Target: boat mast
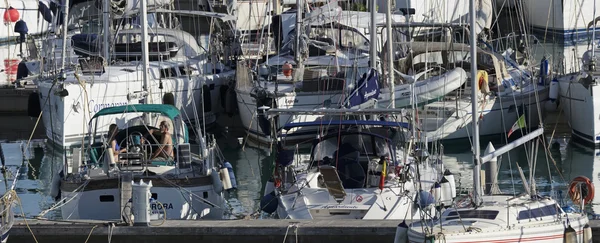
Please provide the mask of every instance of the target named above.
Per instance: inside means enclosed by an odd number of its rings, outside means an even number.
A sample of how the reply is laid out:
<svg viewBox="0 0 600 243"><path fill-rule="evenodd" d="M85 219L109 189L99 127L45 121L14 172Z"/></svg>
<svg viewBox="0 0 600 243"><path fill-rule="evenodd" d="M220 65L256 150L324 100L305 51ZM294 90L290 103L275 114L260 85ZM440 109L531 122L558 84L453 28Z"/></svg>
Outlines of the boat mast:
<svg viewBox="0 0 600 243"><path fill-rule="evenodd" d="M591 57L592 62L594 62L595 52L595 42L596 24L596 0L594 0L594 7L593 14L594 18L593 23L594 23L593 28L592 39L591 44L592 42L592 59Z"/></svg>
<svg viewBox="0 0 600 243"><path fill-rule="evenodd" d="M370 0L370 5L369 7L371 24L370 27L370 67L376 70L377 65L376 64L377 47L376 28L376 0Z"/></svg>
<svg viewBox="0 0 600 243"><path fill-rule="evenodd" d="M62 26L62 57L61 70L63 73L66 65L66 64L67 34L68 28L68 24L69 4L69 0L65 0L63 7L63 14L64 14Z"/></svg>
<svg viewBox="0 0 600 243"><path fill-rule="evenodd" d="M388 0L387 3L386 20L387 40L388 46L387 50L388 54L388 74L390 94L390 104L392 109L395 108L395 82L394 84L395 79L394 72L393 49L392 26L391 10L393 5L391 0ZM371 15L372 19L373 19L373 14Z"/></svg>
<svg viewBox="0 0 600 243"><path fill-rule="evenodd" d="M303 21L302 23L303 8L304 8L302 0L296 0L297 11L296 12L296 27L295 32L296 34L294 58L296 63L296 69L293 73L293 82L299 81L302 77L304 72L303 71L304 66L303 64L303 60L301 60L301 54L300 50L301 36L303 32Z"/></svg>
<svg viewBox="0 0 600 243"><path fill-rule="evenodd" d="M470 45L471 67L471 93L472 109L473 149L473 160L474 164L473 169L473 202L476 206L480 204L482 192L480 177L481 170L480 155L480 146L478 124L478 110L477 106L478 100L477 87L478 83L476 79L477 73L477 61L476 38L476 34L474 30L475 26L475 5L474 0L469 0L470 10L469 9L470 27Z"/></svg>
<svg viewBox="0 0 600 243"><path fill-rule="evenodd" d="M148 28L147 11L146 0L140 0L141 29L142 55L142 65L143 63L142 70L143 75L142 86L142 90L145 92L149 92L148 87L148 80L149 60L149 56L148 51L149 53L148 40ZM146 94L140 101L140 103L145 104L147 101L147 96L150 94Z"/></svg>
<svg viewBox="0 0 600 243"><path fill-rule="evenodd" d="M108 0L104 0L103 3L103 29L104 33L103 38L103 55L105 59L107 66L110 62L110 48L109 44L110 24L110 3Z"/></svg>

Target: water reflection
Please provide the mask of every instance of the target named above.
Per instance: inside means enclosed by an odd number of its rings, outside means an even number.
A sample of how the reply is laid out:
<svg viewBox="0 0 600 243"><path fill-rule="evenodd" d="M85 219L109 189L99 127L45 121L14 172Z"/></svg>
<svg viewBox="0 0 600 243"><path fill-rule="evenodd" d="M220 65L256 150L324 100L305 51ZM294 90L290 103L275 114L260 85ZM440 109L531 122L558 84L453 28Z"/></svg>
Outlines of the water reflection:
<svg viewBox="0 0 600 243"><path fill-rule="evenodd" d="M572 142L567 147L564 153L564 164L561 171L566 180L569 181L578 176L586 176L592 181L595 186L594 194L596 195L592 202L591 209L596 213L600 213L600 150L587 147L587 146Z"/></svg>
<svg viewBox="0 0 600 243"><path fill-rule="evenodd" d="M553 140L545 152L541 144L535 157L537 161L534 172L535 184L539 195L553 196L564 205L571 203L566 194L567 187L571 180L578 176L587 176L596 185L595 194L600 196L600 150L590 148L586 146L571 142L564 138ZM499 159L499 166L498 183L502 193L517 194L524 192L525 188L518 170L517 165L522 169L528 184L530 183L530 174L531 168L528 161L531 161L531 149L523 146L509 152ZM448 151L444 156L444 165L457 175L457 184L470 190L473 184L473 166L472 153L468 152L455 153ZM595 197L590 208L596 213L600 212L600 197Z"/></svg>
<svg viewBox="0 0 600 243"><path fill-rule="evenodd" d="M42 158L44 155L44 150L39 141L30 144L29 148L26 148L26 143L22 141L16 142L5 142L1 144L5 156L7 169L11 175L2 179L4 186L0 186L0 193L5 193L7 188L11 186L15 174L19 169L19 174L15 190L19 196L25 215L29 217L38 215L42 210L52 204L53 201L44 194L42 189L45 182L39 179L41 171L39 169L42 163ZM21 213L20 207L15 208L17 214Z"/></svg>
<svg viewBox="0 0 600 243"><path fill-rule="evenodd" d="M252 143L241 143L236 137L221 137L220 147L224 152L225 158L231 162L234 169L238 187L234 192L229 195L228 200L234 215L241 217L248 215L254 215L259 212L259 203L263 193L263 186L266 182L272 173L272 162L271 158L268 154L268 149L264 148Z"/></svg>

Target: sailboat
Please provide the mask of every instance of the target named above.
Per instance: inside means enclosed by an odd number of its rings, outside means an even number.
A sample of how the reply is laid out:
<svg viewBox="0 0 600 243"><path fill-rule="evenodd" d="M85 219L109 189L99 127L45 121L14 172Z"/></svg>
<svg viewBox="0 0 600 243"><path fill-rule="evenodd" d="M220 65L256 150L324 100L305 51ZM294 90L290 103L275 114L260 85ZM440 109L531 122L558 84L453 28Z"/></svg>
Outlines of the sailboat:
<svg viewBox="0 0 600 243"><path fill-rule="evenodd" d="M167 219L222 219L226 217L227 210L222 190L232 188L233 171L223 159L217 147L215 139L202 132L200 125L194 128L198 133L198 152L194 154L189 139L189 132L179 109L169 104L148 104L146 99L142 97L139 104L131 104L104 108L95 113L90 120L89 143L83 142L78 148L74 148L72 156L66 161L63 169L64 175L60 182L60 199L55 207L60 207L63 219L123 220L131 224L131 192L132 184L150 187L152 217ZM149 69L147 14L145 1L141 1L141 10L140 15L142 22L141 34L142 72L147 73ZM121 131L113 130L107 135L102 130L104 122L119 120L126 124ZM160 156L160 151L168 151L169 145L173 154ZM113 150L112 141L119 145L119 151ZM149 78L143 78L144 87L148 87ZM170 132L172 141L165 140ZM157 135L155 131L159 130L163 134Z"/></svg>
<svg viewBox="0 0 600 243"><path fill-rule="evenodd" d="M490 145L485 156L480 157L479 134L479 128L477 116L472 116L473 151L474 155L473 178L473 187L471 201L468 206L458 205L449 208L442 212L439 218L427 217L420 222L412 223L408 228L405 223L399 225L396 235L396 242L494 242L498 241L523 242L535 241L546 242L591 242L591 229L588 224L588 219L583 210L583 205L590 202L586 195L578 194L572 199L580 204L582 212L565 213L554 199L537 195L532 177L529 185L521 171L521 175L526 193L519 195L498 195L496 176L497 170L496 157L514 148L532 140L543 134L543 128L538 129L496 150ZM486 191L487 195L483 195L483 189L481 185L481 166L486 162L489 166L491 178L486 177ZM475 45L471 45L470 51L472 59L471 66L475 70L477 63L476 57L477 50ZM471 81L473 86L477 85L476 73L471 73ZM473 114L478 114L478 106L473 103L472 108ZM471 95L475 101L478 93L472 90ZM472 44L476 37L472 32L470 39ZM471 0L471 11L474 11L474 4Z"/></svg>
<svg viewBox="0 0 600 243"><path fill-rule="evenodd" d="M443 165L436 158L430 159L428 153L409 145L407 150L403 149L394 137L399 135L397 130L402 127L407 128L408 123L382 121L374 119L363 119L367 116L376 117L382 114L399 114L404 112L400 109L357 108L365 105L369 106L378 96L376 71L372 69L367 79L362 80L348 99L350 108L330 109L269 109L268 114L275 117L279 114L299 114L322 115L338 118L324 121L302 122L285 124L281 132L273 139L277 146L276 168L273 177L273 187L267 186L264 197L261 201L261 209L268 213L276 213L279 218L302 219L403 219L407 217L417 217L423 213L428 214L434 213L434 208L426 207L430 202L431 195L427 189L433 186L445 176L448 191L446 200L450 200L453 178L449 172L444 173ZM297 153L294 145L286 144L284 133L297 127L316 127L318 131L317 137L313 140L310 155ZM280 136L282 141L277 142Z"/></svg>
<svg viewBox="0 0 600 243"><path fill-rule="evenodd" d="M559 104L568 120L572 131L573 138L594 146L600 146L600 125L597 121L598 117L597 115L600 110L600 102L594 94L600 91L600 86L596 80L599 74L596 65L600 57L599 47L595 41L595 32L599 18L597 18L588 24L593 32L592 35L594 37L590 43L591 47L589 50L585 51L581 58L581 66L579 71L560 76L554 80L551 87L552 102L548 104L554 108Z"/></svg>
<svg viewBox="0 0 600 243"><path fill-rule="evenodd" d="M279 185L271 191L266 191L267 195L261 200L261 209L268 213L277 213L278 218L301 219L399 219L417 217L422 213L430 214L435 211L431 208L426 208L419 205L428 203L427 198L431 196L426 188L432 187L443 175L443 165L435 159L429 160L427 155L417 153L416 159L411 157L389 138L380 134L375 130L393 130L406 124L393 122L361 120L328 120L325 125L318 121L286 124L283 129L289 129L299 126L318 126L343 127L337 132L324 133L315 139L309 156L295 154L293 150L284 150L285 140L278 151L275 183ZM350 110L341 111L356 116L384 112L388 114L402 112L398 109ZM335 115L335 112L330 113L324 110L323 114ZM283 113L287 111L278 110L273 112ZM287 112L294 113L293 109Z"/></svg>
<svg viewBox="0 0 600 243"><path fill-rule="evenodd" d="M430 214L435 211L430 207L425 209L430 193L422 188L430 188L445 175L443 165L436 159L429 159L429 154L410 145L406 151L395 140L399 127L407 128L408 123L383 121L375 119L383 114L388 115L401 114L404 110L371 108L377 101L381 92L379 85L380 79L373 61L370 70L357 83L339 109L268 109L269 119L276 119L280 114L303 115L325 115L326 120L307 122L292 122L284 125L282 131L271 125L273 131L277 130L278 135L273 138L273 143L278 144L277 149L276 169L273 176L275 187L265 189L266 195L261 201L261 209L268 213L277 212L278 218L305 219L402 219L408 217L415 217L423 213ZM304 156L286 148L287 136L284 131L290 131L298 127L314 127L319 132L313 141L310 156ZM448 191L447 196L451 198L451 182L446 180ZM376 55L372 46L370 57L374 60ZM390 13L386 22L391 24ZM278 142L281 136L283 141Z"/></svg>
<svg viewBox="0 0 600 243"><path fill-rule="evenodd" d="M342 11L335 0L307 14L301 19L297 19L296 30L306 28L310 30L305 34L292 34L293 18L297 13L292 10L282 14L281 31L284 45L279 55L269 58L256 69L244 63L238 64L236 82L237 101L243 126L251 138L263 143L269 143L268 131L262 130L258 113L261 106L284 108L312 109L318 107L332 108L338 106L343 100L343 90L352 88L347 85L358 79L357 74L366 73L370 67L369 62L378 62L378 60L369 60L367 51L371 45L379 52L383 50L383 41L367 29L371 26L381 27L385 26L384 14L377 13L374 17L370 17L368 12ZM393 61L404 64L401 72L425 73L430 75L417 80L414 89L407 79L402 84L400 79L393 81L400 83L392 87L384 87L378 103L383 106L407 107L411 105L411 95L413 91L418 104L431 102L458 88L466 82L466 73L461 67L444 68L446 63L441 63L432 70L422 69L428 65L422 60L413 60L408 54L396 49ZM390 20L414 28L418 32L445 26L444 30L449 27L460 26L436 23L421 23L409 21L410 12L404 15L394 14ZM300 127L286 134L288 142L299 142L311 139L314 129ZM304 122L318 120L322 117L301 115L291 116L282 114L276 122L279 126L291 122ZM415 42L410 45L412 55L429 55L428 42ZM480 28L482 32L491 16L491 12L487 14L482 6ZM391 33L395 41L412 37L395 30ZM439 48L438 52L446 51L447 46ZM392 101L391 92L396 94ZM297 10L303 8L302 4Z"/></svg>
<svg viewBox="0 0 600 243"><path fill-rule="evenodd" d="M194 116L201 118L210 124L216 120L216 116L223 108L221 101L222 85L234 80L235 71L220 62L220 57L202 48L191 34L176 28L173 19L166 18L173 14L161 8L153 8L150 14L157 19L150 22L153 30L149 36L150 64L148 72L143 74L138 68L141 58L141 51L139 17L130 14L123 16L114 27L114 32L109 27L109 12L103 12L104 30L99 34L97 13L102 12L92 3L83 3L75 6L86 11L74 9L69 24L81 20L84 27L80 33L71 33L64 24L61 38L47 40L40 57L37 68L39 75L25 78L37 84L38 90L30 99L29 107L42 107L29 115L37 117L41 115L48 139L55 146L67 150L73 145L78 144L85 138L88 131L86 123L94 114L103 108L137 103L138 97L147 96L148 102L157 104L162 103L172 104L180 109L186 121L193 123ZM99 132L107 132L109 123L98 126ZM225 16L199 12L209 17L227 18ZM142 87L142 79L146 76L150 79L146 87ZM123 9L111 10L111 16ZM140 11L134 5L130 12ZM82 15L84 19L74 19ZM143 88L152 92L142 92ZM135 1L127 4L139 4ZM61 43L73 43L65 46ZM202 116L195 116L198 112Z"/></svg>
<svg viewBox="0 0 600 243"><path fill-rule="evenodd" d="M529 71L530 67L521 64L506 54L513 49L508 48L503 54L497 53L491 48L477 48L479 63L479 70L466 69L477 74L478 86L468 86L464 89L454 90L438 101L427 104L419 108L416 115L421 128L415 136L425 138L429 141L435 141L442 140L446 142L458 139L468 139L471 135L469 130L472 114L470 108L472 103L477 104L482 111L478 115L480 127L480 135L485 136L505 134L509 131L514 122L523 116L528 127L537 127L542 119L543 112L538 113L537 105L548 100L549 96L548 74L543 71L547 70L548 60L540 61L539 76L539 81L532 81L538 78ZM459 43L453 43L453 51L458 52L468 49L468 45ZM478 100L474 100L462 94L471 92L472 89L479 93ZM502 41L510 43L526 36L513 36ZM405 131L409 134L405 137L410 137L411 131Z"/></svg>

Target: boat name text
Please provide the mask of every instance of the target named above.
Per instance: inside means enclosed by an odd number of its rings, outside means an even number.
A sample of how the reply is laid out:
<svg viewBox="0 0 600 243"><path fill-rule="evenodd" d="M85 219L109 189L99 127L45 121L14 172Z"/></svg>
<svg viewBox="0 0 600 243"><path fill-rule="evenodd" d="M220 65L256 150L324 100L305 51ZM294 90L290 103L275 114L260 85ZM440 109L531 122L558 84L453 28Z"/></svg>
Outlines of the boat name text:
<svg viewBox="0 0 600 243"><path fill-rule="evenodd" d="M102 109L109 107L120 106L127 105L127 102L122 102L106 103L102 103L96 104L94 100L90 100L89 103L89 110L94 113L97 112Z"/></svg>
<svg viewBox="0 0 600 243"><path fill-rule="evenodd" d="M172 203L151 203L151 205L150 206L152 211L158 210L169 209L173 209L173 207Z"/></svg>
<svg viewBox="0 0 600 243"><path fill-rule="evenodd" d="M323 206L323 209L358 209L358 207L357 206L349 205L326 205L328 206Z"/></svg>

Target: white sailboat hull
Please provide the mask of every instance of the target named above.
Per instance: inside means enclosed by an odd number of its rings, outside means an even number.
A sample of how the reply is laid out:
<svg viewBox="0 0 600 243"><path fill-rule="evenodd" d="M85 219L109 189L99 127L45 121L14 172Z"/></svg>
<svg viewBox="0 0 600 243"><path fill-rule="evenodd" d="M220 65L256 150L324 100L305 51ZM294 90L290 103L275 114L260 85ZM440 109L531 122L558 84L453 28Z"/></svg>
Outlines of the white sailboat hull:
<svg viewBox="0 0 600 243"><path fill-rule="evenodd" d="M533 242L556 243L560 243L564 242L564 230L567 225L567 219L542 225L539 223L535 222L530 225L526 225L502 229L496 228L488 230L483 230L479 231L475 234L470 232L466 233L461 233L457 232L453 234L445 233L443 242L451 243L466 242L476 243L485 242ZM581 217L575 218L574 215L568 215L571 227L577 231L577 242L585 242L583 238L583 228L588 221L587 218ZM409 243L418 243L425 242L423 235L416 234L412 231L409 231Z"/></svg>
<svg viewBox="0 0 600 243"><path fill-rule="evenodd" d="M600 97L596 94L600 94L600 85L591 83L587 88L579 81L578 73L558 78L559 84L560 104L572 130L572 134L577 138L590 144L600 145L600 124L599 120L600 114Z"/></svg>
<svg viewBox="0 0 600 243"><path fill-rule="evenodd" d="M398 196L403 191L399 188L386 189L380 194L378 188L370 188L346 189L347 197L342 203L337 203L325 188L307 188L302 190L303 196L300 197L295 193L284 195L279 198L279 205L277 212L279 218L286 219L379 219L402 220L406 218L419 217L420 211L417 207L413 205L414 198L407 196ZM387 208L384 210L384 204Z"/></svg>
<svg viewBox="0 0 600 243"><path fill-rule="evenodd" d="M282 92L276 99L276 106L271 108L287 109L285 108L304 109L334 108L340 106L343 101L343 98L340 92ZM426 103L440 98L452 91L459 88L465 81L467 76L466 72L462 68L457 68L445 74L417 82L415 90L418 103ZM264 143L272 142L260 128L257 109L257 100L251 95L252 91L249 87L239 86L236 89L238 100L238 107L243 126L250 137ZM314 138L320 128L311 127L309 128L300 128L283 134L288 142L299 142ZM395 86L396 107L399 108L410 106L410 84L404 84ZM323 116L311 115L295 115L281 114L277 120L278 129L286 123L295 122L303 122L314 121ZM390 102L390 94L389 89L382 89L378 102L380 107L387 107ZM268 87L269 91L274 91L274 87ZM279 90L284 89L283 85L280 85Z"/></svg>
<svg viewBox="0 0 600 243"><path fill-rule="evenodd" d="M420 208L416 203L424 200L417 195L420 189L429 192L433 185L441 180L445 165L426 161L417 163L413 158L406 158L403 150L397 150L396 155L397 162L405 168L410 168L406 178L413 178L402 182L392 179L386 178L383 190L379 190L380 176L367 173L365 180L365 186L350 189L346 183L343 187L346 196L342 200L334 198L330 191L337 191L336 187L329 188L325 185L319 185L321 178L328 177L320 172L301 172L296 175L295 184L287 185L287 191L278 195L278 206L276 211L279 218L284 219L336 219L341 220L346 219L383 220L381 219L400 220L418 218L424 213L433 214L435 209L431 206ZM308 155L300 155L299 161L309 161ZM396 167L389 167L388 172L395 171ZM308 165L300 164L296 169ZM330 152L325 149L322 153ZM405 158L409 162L404 164ZM367 142L364 146L370 146Z"/></svg>
<svg viewBox="0 0 600 243"><path fill-rule="evenodd" d="M550 243L571 242L565 238L565 229L570 226L573 230L577 238L577 242L584 242L584 227L589 221L586 214L578 213L564 213L555 200L548 197L533 199L528 195L517 196L503 195L487 195L482 197L483 202L476 208L469 206L459 206L447 209L442 214L441 219L434 220L424 220L412 223L409 228L405 239L399 239L402 235L397 235L397 240L404 242L470 242L474 243L485 242L546 242ZM591 239L591 235L586 237Z"/></svg>
<svg viewBox="0 0 600 243"><path fill-rule="evenodd" d="M50 82L39 82L38 85L43 123L46 129L46 134L51 142L63 148L67 148L75 144L80 144L88 132L88 122L93 114L106 107L140 103L138 99L128 100L128 95L136 91L142 90L141 75L127 81L127 77L121 77L121 80L90 83L85 83L82 87L79 83L65 81L63 88L68 91L68 96L62 98L54 93L60 88ZM147 103L162 103L162 96L167 93L173 93L175 100L175 104L182 112L184 119L193 119L195 113L204 114L205 122L210 123L215 122L215 114L223 110L220 99L220 93L221 85L232 79L235 74L233 71L227 71L219 74L205 75L189 80L185 78L162 79L163 88L159 89L158 80L153 81L150 89L155 91L150 93ZM208 86L210 90L210 111L203 110L203 103L202 94L203 84ZM115 122L118 126L121 121L105 121L101 119L97 132L102 134L108 131L108 125ZM104 75L109 75L108 70Z"/></svg>
<svg viewBox="0 0 600 243"><path fill-rule="evenodd" d="M479 126L479 135L484 136L507 134L513 125L524 112L525 115L527 127L533 128L538 126L541 120L538 113L538 102L533 91L533 89L528 92L520 93L512 97L497 98L488 100L484 105L480 103ZM441 101L435 104L431 104L425 107L424 110L419 110L419 121L423 128L423 132L419 135L429 141L442 140L465 139L472 137L471 125L472 121L471 102L460 101L456 102L452 101L445 101L442 105ZM548 100L548 88L541 86L537 87L538 93L538 97L541 102ZM438 114L438 111L445 111L439 107L456 107L457 104L459 108L450 115L446 114ZM514 133L520 133L518 130Z"/></svg>
<svg viewBox="0 0 600 243"><path fill-rule="evenodd" d="M568 1L538 0L524 0L523 5L525 9L525 16L532 27L534 32L542 36L547 36L551 38L558 37L558 39L563 39L565 43L573 44L578 42L585 41L592 35L592 31L587 31L587 24L594 19L594 0ZM596 13L600 12L600 5L596 5ZM597 38L599 37L597 32Z"/></svg>
<svg viewBox="0 0 600 243"><path fill-rule="evenodd" d="M157 195L156 200L161 203L166 211L166 219L223 219L225 201L222 196L215 193L211 184L206 186L186 187L185 189L190 191L195 194L200 196L207 195L205 199L219 207L211 207L194 196L192 196L178 188L170 187L152 187L150 192ZM72 192L62 191L62 199L65 200L73 199L61 207L61 214L63 219L112 220L118 220L122 218L121 214L120 195L119 188L111 188L109 189L102 189L79 192ZM156 204L149 206L153 214L163 214L163 208ZM201 215L203 210L209 208L210 212L206 215Z"/></svg>

